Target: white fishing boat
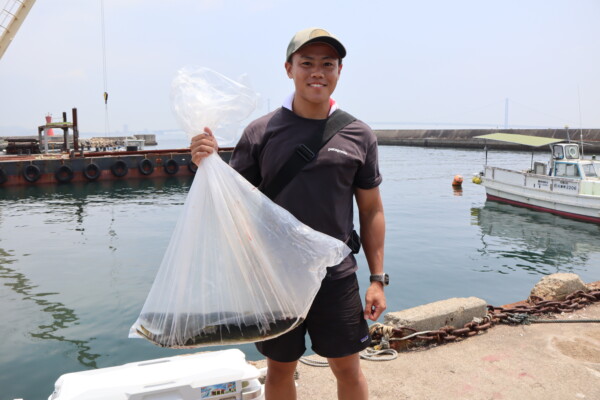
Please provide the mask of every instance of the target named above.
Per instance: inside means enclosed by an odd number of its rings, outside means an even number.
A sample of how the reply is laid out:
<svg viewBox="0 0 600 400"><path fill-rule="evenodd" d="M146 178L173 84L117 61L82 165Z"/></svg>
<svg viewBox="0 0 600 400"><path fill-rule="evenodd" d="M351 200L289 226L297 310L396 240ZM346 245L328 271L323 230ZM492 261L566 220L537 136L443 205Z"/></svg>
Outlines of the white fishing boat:
<svg viewBox="0 0 600 400"><path fill-rule="evenodd" d="M549 162L533 162L533 155L530 168L523 170L514 170L487 165L487 153L484 171L474 178L474 182L479 181L485 187L488 200L501 202L590 222L600 223L600 161L593 156L585 159L581 154L579 144L558 139L503 133L493 133L476 137L488 140L495 140L536 147L550 145L550 155Z"/></svg>

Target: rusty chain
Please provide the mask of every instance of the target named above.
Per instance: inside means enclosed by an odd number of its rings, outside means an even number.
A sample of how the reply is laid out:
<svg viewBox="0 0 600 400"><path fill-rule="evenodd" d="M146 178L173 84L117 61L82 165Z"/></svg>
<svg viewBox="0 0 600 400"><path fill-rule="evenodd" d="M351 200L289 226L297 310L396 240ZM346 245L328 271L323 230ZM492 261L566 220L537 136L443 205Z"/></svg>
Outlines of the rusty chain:
<svg viewBox="0 0 600 400"><path fill-rule="evenodd" d="M600 289L586 293L580 290L566 296L565 301L557 301L545 300L536 296L530 296L528 303L507 308L488 305L488 314L483 318L477 318L460 328L448 326L432 331L417 332L413 329L405 327L397 328L375 323L371 328L372 346L376 349L392 348L396 350L406 349L412 345L442 343L454 341L476 335L499 323L516 324L543 322L563 322L556 320L539 320L540 316L544 315L549 317L551 313L567 313L575 311L600 300ZM594 321L573 320L573 322L598 322Z"/></svg>

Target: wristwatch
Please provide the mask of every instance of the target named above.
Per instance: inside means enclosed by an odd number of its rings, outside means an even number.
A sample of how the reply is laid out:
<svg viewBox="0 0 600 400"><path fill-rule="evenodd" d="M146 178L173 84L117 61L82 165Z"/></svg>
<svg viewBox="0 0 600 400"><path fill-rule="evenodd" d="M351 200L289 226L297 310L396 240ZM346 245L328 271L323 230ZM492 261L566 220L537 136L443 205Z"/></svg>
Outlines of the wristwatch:
<svg viewBox="0 0 600 400"><path fill-rule="evenodd" d="M370 277L370 282L380 282L384 285L382 286L388 286L389 284L389 275L386 273L382 274L371 274Z"/></svg>

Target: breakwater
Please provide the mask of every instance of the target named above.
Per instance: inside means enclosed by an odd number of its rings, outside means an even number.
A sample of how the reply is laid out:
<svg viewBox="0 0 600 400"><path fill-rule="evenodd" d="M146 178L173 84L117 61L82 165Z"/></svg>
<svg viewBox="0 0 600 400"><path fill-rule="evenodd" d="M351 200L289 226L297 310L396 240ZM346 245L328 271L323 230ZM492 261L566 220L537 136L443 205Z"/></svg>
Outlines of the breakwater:
<svg viewBox="0 0 600 400"><path fill-rule="evenodd" d="M545 137L568 140L584 143L584 154L600 154L600 129L566 129L450 129L416 130L374 130L380 145L388 145L455 148L464 148L483 149L486 145L488 149L528 151L536 150L545 152L549 149L545 146L537 148L509 143L475 138L477 136L498 132Z"/></svg>

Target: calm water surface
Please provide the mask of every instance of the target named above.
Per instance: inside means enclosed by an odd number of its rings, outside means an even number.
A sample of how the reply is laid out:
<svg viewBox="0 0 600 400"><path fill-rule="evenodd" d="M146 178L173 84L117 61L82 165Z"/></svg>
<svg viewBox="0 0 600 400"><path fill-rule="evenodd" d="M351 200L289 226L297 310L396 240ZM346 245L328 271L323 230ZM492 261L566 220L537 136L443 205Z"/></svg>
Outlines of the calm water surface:
<svg viewBox="0 0 600 400"><path fill-rule="evenodd" d="M55 380L64 373L192 352L159 348L143 340L127 339L128 329L138 316L170 238L191 182L187 179L168 179L157 181L137 181L22 188L16 189L0 188L0 370L0 399L45 399L52 391ZM472 174L481 170L486 156L482 151L472 151L400 147L380 147L380 161L384 182L381 187L387 219L387 232L385 264L393 282L387 290L389 312L451 297L478 296L494 306L525 299L531 288L542 276L557 272L575 272L588 282L600 279L600 226L571 220L485 201L484 188L469 182ZM490 152L489 161L496 165L530 165L531 154ZM462 192L455 192L450 185L455 173L466 177ZM361 254L359 279L365 289L369 273ZM261 358L252 345L239 346L249 360ZM535 155L536 160L546 161L546 155Z"/></svg>

